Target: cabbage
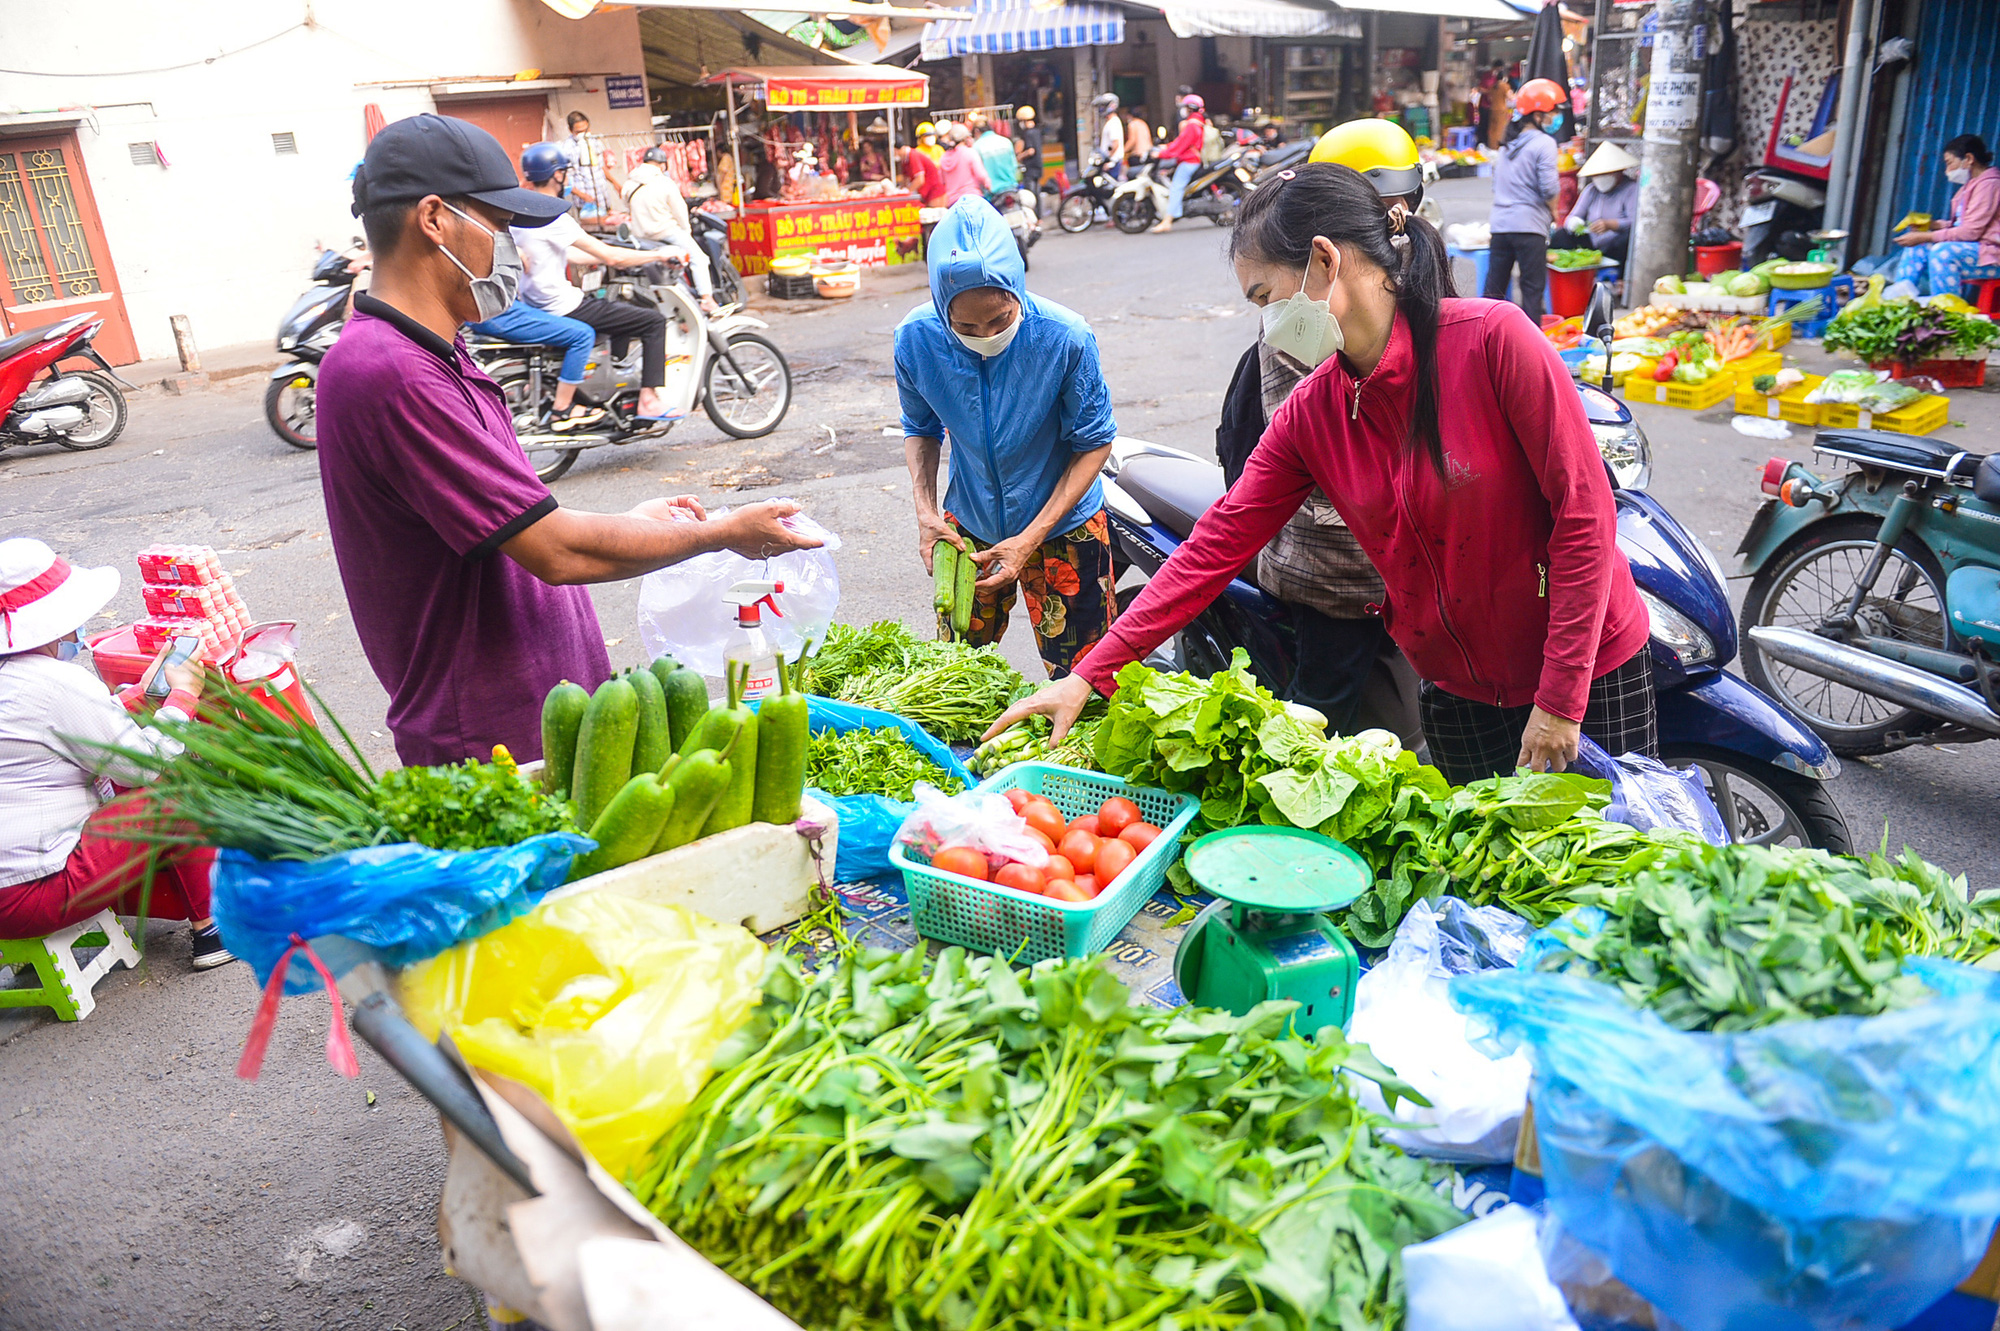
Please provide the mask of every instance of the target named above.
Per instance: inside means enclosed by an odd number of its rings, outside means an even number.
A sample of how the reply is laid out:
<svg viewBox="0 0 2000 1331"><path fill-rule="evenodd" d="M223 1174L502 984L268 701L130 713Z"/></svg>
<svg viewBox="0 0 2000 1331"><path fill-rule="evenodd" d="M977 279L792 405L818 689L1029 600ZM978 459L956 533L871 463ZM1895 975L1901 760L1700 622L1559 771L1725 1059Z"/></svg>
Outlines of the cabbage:
<svg viewBox="0 0 2000 1331"><path fill-rule="evenodd" d="M1753 273L1742 273L1731 279L1727 285L1728 294L1739 297L1748 297L1762 295L1768 290L1768 283L1763 276Z"/></svg>
<svg viewBox="0 0 2000 1331"><path fill-rule="evenodd" d="M1712 275L1707 279L1711 284L1722 287L1727 287L1732 280L1742 275L1741 270L1730 269L1718 272Z"/></svg>
<svg viewBox="0 0 2000 1331"><path fill-rule="evenodd" d="M1654 290L1655 294L1664 294L1679 295L1686 294L1685 284L1680 277L1668 275L1660 278L1655 283Z"/></svg>

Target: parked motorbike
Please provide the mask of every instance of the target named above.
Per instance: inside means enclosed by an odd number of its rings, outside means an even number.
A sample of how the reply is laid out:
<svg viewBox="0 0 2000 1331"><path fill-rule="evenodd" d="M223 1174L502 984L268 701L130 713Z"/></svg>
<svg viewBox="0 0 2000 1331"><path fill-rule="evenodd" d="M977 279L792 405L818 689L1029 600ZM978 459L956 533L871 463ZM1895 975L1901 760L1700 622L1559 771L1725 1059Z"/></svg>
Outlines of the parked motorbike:
<svg viewBox="0 0 2000 1331"><path fill-rule="evenodd" d="M107 446L118 438L127 420L127 404L119 387L132 388L91 345L103 326L103 320L84 313L0 339L0 447L52 442L69 451L90 451ZM61 361L79 357L93 362L102 372L59 368Z"/></svg>
<svg viewBox="0 0 2000 1331"><path fill-rule="evenodd" d="M1207 216L1218 226L1233 226L1242 202L1254 187L1249 150L1239 149L1229 152L1212 165L1201 167L1190 181L1183 197L1183 218ZM1142 232L1169 213L1170 190L1156 160L1146 163L1142 173L1127 185L1144 185L1127 193L1122 185L1114 200L1112 215L1117 227L1128 233Z"/></svg>
<svg viewBox="0 0 2000 1331"><path fill-rule="evenodd" d="M1821 430L1814 452L1849 465L1846 474L1825 481L1804 465L1775 457L1765 467L1762 485L1768 496L1738 548L1752 581L1740 619L1750 677L1800 715L1837 753L1866 756L1918 743L1970 741L2000 736L2000 455L1980 456L1941 440L1862 430Z"/></svg>
<svg viewBox="0 0 2000 1331"><path fill-rule="evenodd" d="M558 434L548 428L562 349L474 338L468 348L502 388L513 411L521 445L540 478L549 483L566 473L582 449L663 437L699 404L717 428L736 438L760 438L775 429L787 413L793 392L790 367L779 347L758 332L769 324L746 314L725 309L716 316L704 316L689 287L678 279L654 285L632 270L617 270L607 278L602 268L587 270L580 284L596 298L621 300L659 310L667 319L666 384L659 390L669 405L669 415L657 420L637 416L642 352L635 338L624 359L614 359L600 345L577 392L577 401L605 409L606 417L588 433Z"/></svg>
<svg viewBox="0 0 2000 1331"><path fill-rule="evenodd" d="M1599 440L1623 441L1606 458L1614 479L1619 541L1650 614L1661 753L1670 765L1699 768L1734 840L1764 844L1799 844L1846 852L1852 843L1844 818L1822 784L1840 771L1838 761L1818 737L1762 693L1724 670L1737 646L1719 561L1647 494L1615 478L1647 474L1647 444L1623 403L1593 387L1580 388ZM1117 570L1152 577L1226 488L1221 467L1188 453L1123 437L1114 444L1104 486ZM1158 655L1157 664L1206 676L1228 665L1233 647L1244 647L1257 677L1281 693L1294 673L1296 656L1289 616L1245 571ZM1363 695L1362 712L1396 686L1381 662Z"/></svg>
<svg viewBox="0 0 2000 1331"><path fill-rule="evenodd" d="M1745 269L1775 257L1804 262L1815 244L1809 233L1823 227L1825 190L1819 185L1776 170L1764 169L1750 172L1744 177L1745 206L1740 219L1744 244L1741 262Z"/></svg>
<svg viewBox="0 0 2000 1331"><path fill-rule="evenodd" d="M1016 189L1002 191L994 196L992 201L1013 234L1025 268L1030 267L1029 252L1040 239L1039 200L1035 191L1027 186Z"/></svg>
<svg viewBox="0 0 2000 1331"><path fill-rule="evenodd" d="M1107 161L1101 152L1092 152L1088 169L1079 181L1064 192L1057 210L1057 222L1064 232L1081 233L1090 229L1101 215L1109 219L1112 198L1119 184L1109 173Z"/></svg>
<svg viewBox="0 0 2000 1331"><path fill-rule="evenodd" d="M322 250L311 271L313 283L294 303L280 321L276 349L292 358L272 371L263 402L267 420L279 437L297 449L316 449L315 395L318 366L343 329L352 287L366 254L365 242L357 236L348 250Z"/></svg>

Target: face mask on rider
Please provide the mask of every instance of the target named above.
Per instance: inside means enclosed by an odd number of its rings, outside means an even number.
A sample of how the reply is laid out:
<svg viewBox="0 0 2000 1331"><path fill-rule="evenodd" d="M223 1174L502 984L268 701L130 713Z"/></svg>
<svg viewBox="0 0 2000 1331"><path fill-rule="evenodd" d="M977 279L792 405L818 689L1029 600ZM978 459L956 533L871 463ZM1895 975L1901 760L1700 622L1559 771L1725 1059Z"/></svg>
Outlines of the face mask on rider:
<svg viewBox="0 0 2000 1331"><path fill-rule="evenodd" d="M986 337L974 337L952 330L954 336L968 349L985 358L993 358L1002 354L1020 330L1023 320L1021 311L1017 309L1013 322L999 333Z"/></svg>
<svg viewBox="0 0 2000 1331"><path fill-rule="evenodd" d="M1334 274L1328 266L1326 295L1316 299L1307 294L1307 286L1311 283L1314 265L1321 261L1316 253L1309 261L1300 290L1286 300L1267 304L1262 311L1265 344L1302 362L1310 368L1315 368L1344 347L1344 333L1328 305Z"/></svg>
<svg viewBox="0 0 2000 1331"><path fill-rule="evenodd" d="M518 251L507 229L494 231L451 204L445 203L445 207L491 237L493 242L491 271L486 277L478 277L446 247L439 245L440 250L468 278L480 322L495 318L512 304L517 293L522 269Z"/></svg>

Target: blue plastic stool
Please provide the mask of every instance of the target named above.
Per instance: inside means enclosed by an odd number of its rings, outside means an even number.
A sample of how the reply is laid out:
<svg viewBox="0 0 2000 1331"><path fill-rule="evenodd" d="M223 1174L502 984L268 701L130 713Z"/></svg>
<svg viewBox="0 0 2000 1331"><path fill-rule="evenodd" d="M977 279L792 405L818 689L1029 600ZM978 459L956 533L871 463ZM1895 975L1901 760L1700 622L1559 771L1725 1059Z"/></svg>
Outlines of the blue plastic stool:
<svg viewBox="0 0 2000 1331"><path fill-rule="evenodd" d="M1475 277L1471 291L1465 294L1474 297L1482 297L1490 265L1490 249L1481 249L1468 250L1447 244L1448 259L1466 259L1474 265ZM1518 282L1510 283L1510 299L1518 293Z"/></svg>
<svg viewBox="0 0 2000 1331"><path fill-rule="evenodd" d="M1457 126L1448 128L1444 132L1445 146L1448 150L1456 152L1470 151L1476 144L1476 131L1473 127Z"/></svg>
<svg viewBox="0 0 2000 1331"><path fill-rule="evenodd" d="M1820 338L1841 307L1855 296L1855 280L1851 275L1843 274L1835 277L1822 287L1797 289L1772 288L1767 299L1767 317L1774 317L1803 302L1818 297L1824 301L1819 317L1794 324L1795 335L1804 338Z"/></svg>

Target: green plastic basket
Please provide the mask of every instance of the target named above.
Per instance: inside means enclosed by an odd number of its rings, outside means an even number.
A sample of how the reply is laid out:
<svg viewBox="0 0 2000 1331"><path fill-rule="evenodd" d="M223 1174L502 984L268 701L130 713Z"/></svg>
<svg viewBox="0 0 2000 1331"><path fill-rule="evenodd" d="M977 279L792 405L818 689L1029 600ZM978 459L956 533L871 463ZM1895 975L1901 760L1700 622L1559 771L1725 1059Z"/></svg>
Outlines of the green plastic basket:
<svg viewBox="0 0 2000 1331"><path fill-rule="evenodd" d="M1048 763L1028 762L1011 765L976 786L982 793L1021 789L1047 797L1067 821L1095 812L1109 797L1124 796L1139 806L1143 820L1162 828L1162 834L1133 860L1113 884L1088 903L1065 903L929 867L898 842L890 850L891 863L902 871L915 927L919 935L1028 963L1059 957L1081 957L1104 949L1164 883L1167 870L1180 853L1179 838L1199 810L1199 801L1189 795L1133 786L1119 778Z"/></svg>

